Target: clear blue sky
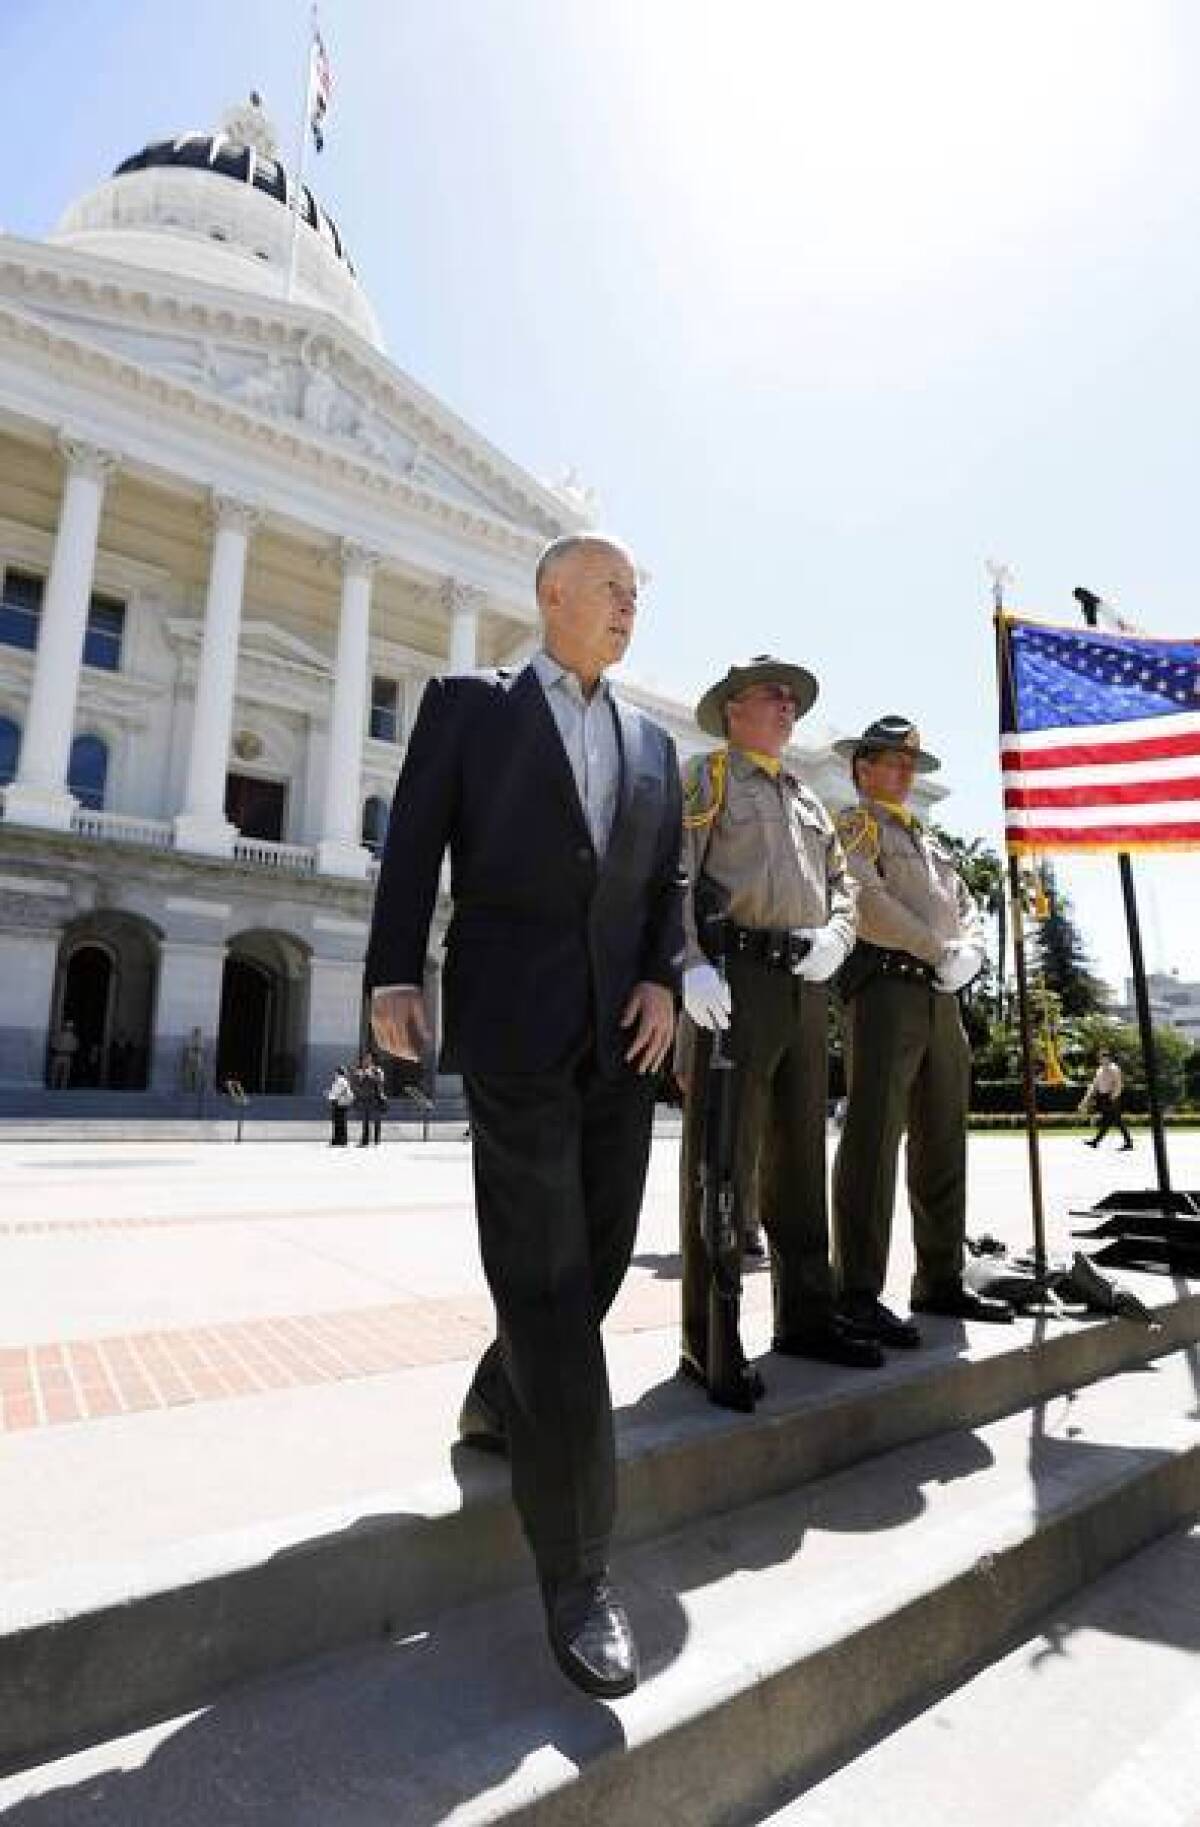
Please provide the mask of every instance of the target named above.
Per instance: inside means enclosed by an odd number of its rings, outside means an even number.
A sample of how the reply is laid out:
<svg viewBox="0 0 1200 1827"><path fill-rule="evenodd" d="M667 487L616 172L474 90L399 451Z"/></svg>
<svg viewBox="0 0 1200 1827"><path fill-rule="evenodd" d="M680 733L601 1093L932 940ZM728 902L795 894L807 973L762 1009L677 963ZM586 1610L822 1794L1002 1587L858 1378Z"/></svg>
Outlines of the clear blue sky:
<svg viewBox="0 0 1200 1827"><path fill-rule="evenodd" d="M320 15L336 82L326 150L309 175L344 231L396 360L526 466L552 479L574 464L652 573L631 669L683 695L698 691L733 658L766 649L803 660L822 680L821 713L845 728L894 709L918 719L954 787L945 822L998 837L991 636L983 561L995 554L1016 569L1015 603L1049 619L1074 620L1071 586L1088 583L1152 632L1200 634L1195 546L1200 294L1200 8L1151 0L873 0L326 0ZM10 85L0 121L0 224L19 235L45 235L67 203L150 138L213 124L224 107L257 85L290 148L295 138L309 9L290 0L0 0L0 46ZM1142 868L1149 962L1200 977L1195 860ZM1079 914L1107 976L1124 969L1115 865L1099 860L1068 872Z"/></svg>

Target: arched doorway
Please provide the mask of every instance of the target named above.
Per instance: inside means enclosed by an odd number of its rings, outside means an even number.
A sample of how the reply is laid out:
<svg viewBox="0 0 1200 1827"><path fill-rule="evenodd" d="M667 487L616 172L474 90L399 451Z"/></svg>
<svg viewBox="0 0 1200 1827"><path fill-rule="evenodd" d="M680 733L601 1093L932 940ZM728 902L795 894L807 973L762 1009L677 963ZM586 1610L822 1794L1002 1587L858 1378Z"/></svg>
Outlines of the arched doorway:
<svg viewBox="0 0 1200 1827"><path fill-rule="evenodd" d="M66 1075L60 1065L54 1075L56 1083L61 1084L64 1076L71 1087L99 1087L102 1083L109 1028L115 972L113 958L107 948L97 943L78 944L68 960L63 988L60 1029L73 1031L77 1045L69 1059Z"/></svg>
<svg viewBox="0 0 1200 1827"><path fill-rule="evenodd" d="M240 934L230 941L223 972L220 1021L216 1049L216 1083L219 1088L231 1079L237 1079L248 1093L288 1094L296 1090L307 1015L308 950L288 934L260 931Z"/></svg>
<svg viewBox="0 0 1200 1827"><path fill-rule="evenodd" d="M226 962L223 974L216 1068L216 1084L223 1087L231 1078L239 1081L246 1091L258 1093L266 1090L270 1073L272 1016L274 985L271 972L261 964L243 957L231 957Z"/></svg>
<svg viewBox="0 0 1200 1827"><path fill-rule="evenodd" d="M47 1081L54 1087L142 1091L146 1087L151 1026L157 975L157 932L142 919L115 911L90 915L65 933L61 944L49 1030Z"/></svg>

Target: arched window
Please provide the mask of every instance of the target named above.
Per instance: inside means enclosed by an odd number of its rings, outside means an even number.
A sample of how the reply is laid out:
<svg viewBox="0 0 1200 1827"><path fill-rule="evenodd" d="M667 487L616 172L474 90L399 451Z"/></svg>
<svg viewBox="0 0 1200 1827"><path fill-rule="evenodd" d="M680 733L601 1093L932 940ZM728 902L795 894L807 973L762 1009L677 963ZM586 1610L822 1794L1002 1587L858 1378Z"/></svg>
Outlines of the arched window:
<svg viewBox="0 0 1200 1827"><path fill-rule="evenodd" d="M108 763L108 747L102 739L92 734L76 737L72 745L67 786L83 807L92 810L102 810L104 802Z"/></svg>
<svg viewBox="0 0 1200 1827"><path fill-rule="evenodd" d="M389 809L386 799L379 796L370 796L363 806L361 837L362 844L376 856L381 856L388 827Z"/></svg>
<svg viewBox="0 0 1200 1827"><path fill-rule="evenodd" d="M16 774L20 744L20 729L16 722L6 717L0 717L0 786L6 785L14 779Z"/></svg>

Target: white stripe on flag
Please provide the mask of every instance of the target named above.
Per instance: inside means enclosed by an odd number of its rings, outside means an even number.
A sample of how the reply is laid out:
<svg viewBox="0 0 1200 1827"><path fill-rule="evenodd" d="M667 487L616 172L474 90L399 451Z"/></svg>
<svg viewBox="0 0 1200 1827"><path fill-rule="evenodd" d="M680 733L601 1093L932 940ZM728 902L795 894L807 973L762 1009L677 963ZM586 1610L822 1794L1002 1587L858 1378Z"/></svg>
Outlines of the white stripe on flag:
<svg viewBox="0 0 1200 1827"><path fill-rule="evenodd" d="M1091 786L1101 787L1112 784L1135 784L1200 776L1200 752L1195 756L1172 757L1135 763L1119 761L1107 763L1025 770L1011 769L1003 772L1003 784L1006 791L1011 788L1045 789L1063 786L1085 788Z"/></svg>
<svg viewBox="0 0 1200 1827"><path fill-rule="evenodd" d="M1193 735L1200 737L1200 713L1181 712L1162 716L1096 725L1061 725L1050 729L1016 733L1007 732L1001 735L1001 752L1024 749L1030 752L1064 746L1116 744Z"/></svg>
<svg viewBox="0 0 1200 1827"><path fill-rule="evenodd" d="M1151 807L1143 802L1123 805L1044 807L1017 809L1005 806L1004 823L1010 828L1071 828L1079 830L1117 825L1137 825L1150 837L1157 828L1168 828L1174 825L1200 823L1200 799L1187 801L1169 802Z"/></svg>

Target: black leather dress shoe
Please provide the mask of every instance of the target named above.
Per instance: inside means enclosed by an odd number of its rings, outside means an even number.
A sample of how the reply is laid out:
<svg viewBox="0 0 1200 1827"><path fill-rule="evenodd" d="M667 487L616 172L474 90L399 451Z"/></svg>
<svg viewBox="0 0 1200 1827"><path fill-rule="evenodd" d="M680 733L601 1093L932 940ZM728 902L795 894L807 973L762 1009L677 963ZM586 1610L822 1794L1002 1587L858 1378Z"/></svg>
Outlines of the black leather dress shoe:
<svg viewBox="0 0 1200 1827"><path fill-rule="evenodd" d="M708 1390L708 1377L704 1366L689 1352L684 1350L681 1354L678 1372L680 1377ZM753 1366L747 1363L743 1368L747 1396L751 1404L763 1399L767 1392L766 1385L760 1372Z"/></svg>
<svg viewBox="0 0 1200 1827"><path fill-rule="evenodd" d="M920 1348L922 1341L919 1329L911 1319L904 1319L878 1300L850 1303L843 1314L844 1324L857 1335L871 1339L886 1348L908 1350Z"/></svg>
<svg viewBox="0 0 1200 1827"><path fill-rule="evenodd" d="M508 1455L508 1440L504 1417L474 1384L468 1391L460 1412L458 1424L459 1441L464 1445L477 1450L499 1455Z"/></svg>
<svg viewBox="0 0 1200 1827"><path fill-rule="evenodd" d="M1010 1302L978 1294L962 1286L913 1297L911 1304L913 1311L955 1318L996 1323L1010 1323L1014 1317L1014 1310Z"/></svg>
<svg viewBox="0 0 1200 1827"><path fill-rule="evenodd" d="M637 1651L627 1613L613 1591L606 1573L548 1589L545 1595L548 1638L555 1658L566 1677L583 1691L598 1698L612 1699L631 1693L637 1686L639 1675Z"/></svg>
<svg viewBox="0 0 1200 1827"><path fill-rule="evenodd" d="M884 1356L880 1345L874 1340L853 1331L836 1317L822 1324L774 1337L771 1348L781 1355L803 1357L848 1367L876 1368L883 1364Z"/></svg>

